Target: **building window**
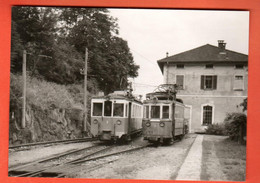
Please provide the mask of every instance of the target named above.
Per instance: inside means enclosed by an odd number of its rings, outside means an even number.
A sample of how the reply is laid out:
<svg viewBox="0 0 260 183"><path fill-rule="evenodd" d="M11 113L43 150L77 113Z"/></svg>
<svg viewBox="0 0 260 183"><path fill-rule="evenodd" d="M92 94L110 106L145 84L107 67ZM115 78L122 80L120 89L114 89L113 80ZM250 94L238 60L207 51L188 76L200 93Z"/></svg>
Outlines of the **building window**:
<svg viewBox="0 0 260 183"><path fill-rule="evenodd" d="M207 69L213 69L213 64L206 64L205 67Z"/></svg>
<svg viewBox="0 0 260 183"><path fill-rule="evenodd" d="M212 124L213 112L213 107L209 105L205 105L207 106L203 106L203 119L202 124L204 125L208 125Z"/></svg>
<svg viewBox="0 0 260 183"><path fill-rule="evenodd" d="M202 75L201 78L201 89L204 90L215 90L217 87L217 76L215 75Z"/></svg>
<svg viewBox="0 0 260 183"><path fill-rule="evenodd" d="M177 69L184 69L184 64L178 64L176 65Z"/></svg>
<svg viewBox="0 0 260 183"><path fill-rule="evenodd" d="M240 64L236 64L235 67L237 69L243 69L244 67L244 65Z"/></svg>
<svg viewBox="0 0 260 183"><path fill-rule="evenodd" d="M233 89L236 90L240 91L243 90L244 90L244 81L243 76L239 75L236 75L234 79L234 85Z"/></svg>
<svg viewBox="0 0 260 183"><path fill-rule="evenodd" d="M183 90L184 88L184 75L176 75L176 82L178 89Z"/></svg>

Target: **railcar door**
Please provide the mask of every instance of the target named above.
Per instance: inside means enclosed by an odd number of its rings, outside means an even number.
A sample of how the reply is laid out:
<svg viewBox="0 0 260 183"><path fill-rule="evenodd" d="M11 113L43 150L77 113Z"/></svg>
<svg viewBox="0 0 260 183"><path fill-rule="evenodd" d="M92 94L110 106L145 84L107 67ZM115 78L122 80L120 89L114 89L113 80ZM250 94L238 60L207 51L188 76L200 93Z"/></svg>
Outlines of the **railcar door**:
<svg viewBox="0 0 260 183"><path fill-rule="evenodd" d="M131 131L130 128L131 123L132 109L132 102L129 102L129 106L128 115L128 120L127 129L127 133L129 136Z"/></svg>
<svg viewBox="0 0 260 183"><path fill-rule="evenodd" d="M109 132L111 133L113 131L113 127L112 112L112 101L105 101L104 104L104 116L102 124L101 122L101 127L102 131Z"/></svg>
<svg viewBox="0 0 260 183"><path fill-rule="evenodd" d="M97 136L99 132L100 124L102 122L103 116L103 101L94 101L96 102L92 102L92 106L91 109L92 107L91 116L91 134L96 137Z"/></svg>
<svg viewBox="0 0 260 183"><path fill-rule="evenodd" d="M175 103L172 103L171 107L172 105L172 136L174 139L175 133Z"/></svg>

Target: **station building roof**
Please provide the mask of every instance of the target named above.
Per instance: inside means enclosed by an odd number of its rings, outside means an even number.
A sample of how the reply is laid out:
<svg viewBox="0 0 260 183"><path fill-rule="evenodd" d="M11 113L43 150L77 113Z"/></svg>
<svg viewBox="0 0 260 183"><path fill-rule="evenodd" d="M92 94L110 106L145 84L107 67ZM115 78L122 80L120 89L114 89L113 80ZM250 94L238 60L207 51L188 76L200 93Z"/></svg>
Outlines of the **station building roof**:
<svg viewBox="0 0 260 183"><path fill-rule="evenodd" d="M219 46L215 46L208 44L189 50L181 53L170 56L166 56L166 57L157 61L158 65L163 73L163 67L165 63L171 64L172 63L177 64L202 63L208 64L223 63L239 64L239 63L243 64L247 64L248 60L248 55L233 51L225 49L225 45L227 44L222 42L219 42Z"/></svg>

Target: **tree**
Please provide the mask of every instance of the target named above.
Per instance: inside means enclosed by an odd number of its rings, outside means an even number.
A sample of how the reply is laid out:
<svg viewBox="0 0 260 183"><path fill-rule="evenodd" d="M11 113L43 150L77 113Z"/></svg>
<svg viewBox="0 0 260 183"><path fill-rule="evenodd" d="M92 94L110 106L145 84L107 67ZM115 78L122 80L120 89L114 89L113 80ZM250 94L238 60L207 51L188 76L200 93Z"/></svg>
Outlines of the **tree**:
<svg viewBox="0 0 260 183"><path fill-rule="evenodd" d="M74 45L78 52L84 54L85 48L86 46L89 50L89 75L95 76L100 88L106 93L108 93L118 89L125 89L127 86L127 76L136 77L139 66L135 65L133 58L126 41L121 38L117 37L118 33L117 20L110 16L107 9L85 8L67 8L61 11L60 21L65 22L65 25L62 32L64 37L70 44Z"/></svg>
<svg viewBox="0 0 260 183"><path fill-rule="evenodd" d="M20 7L16 6L12 8L12 25L14 25L12 30L17 35L12 37L12 47L18 43L22 45L17 49L14 50L14 54L21 55L22 50L19 49L25 49L28 53L28 66L32 68L30 69L35 71L37 66L37 62L41 61L38 55L45 55L52 56L53 52L53 45L55 41L56 31L55 25L57 21L56 19L56 15L53 13L51 8L27 7ZM21 66L22 60L20 56L19 58L11 57L12 63L15 69L14 68L13 72L21 72ZM19 40L14 37L19 37Z"/></svg>
<svg viewBox="0 0 260 183"><path fill-rule="evenodd" d="M21 69L22 65L22 62L19 62L19 60L22 60L22 52L23 48L22 41L18 32L17 31L17 26L15 22L13 21L11 25L11 69L12 71Z"/></svg>
<svg viewBox="0 0 260 183"><path fill-rule="evenodd" d="M84 77L80 74L80 70L84 67L85 48L87 47L89 51L88 63L88 71L89 79L98 83L98 87L106 93L120 89L125 89L127 86L127 77L136 77L139 67L134 63L133 58L126 41L118 36L118 27L115 18L111 17L108 10L104 8L62 8L40 7L14 7L12 10L12 18L13 22L12 31L12 60L13 72L21 72L22 55L21 55L22 49L26 49L29 54L27 58L28 69L33 76L61 84L69 84L82 82ZM39 55L46 55L49 57L39 57Z"/></svg>
<svg viewBox="0 0 260 183"><path fill-rule="evenodd" d="M45 61L40 63L39 74L44 75L47 80L55 82L61 84L69 84L76 83L80 82L83 78L83 77L80 73L80 69L84 67L84 60L81 53L77 52L76 50L73 46L69 44L65 41L61 39L56 42L53 46L54 53L53 54L53 59L45 59ZM46 72L47 70L48 74Z"/></svg>
<svg viewBox="0 0 260 183"><path fill-rule="evenodd" d="M247 111L247 99L248 98L244 99L242 103L239 105L243 107L243 112L246 111Z"/></svg>

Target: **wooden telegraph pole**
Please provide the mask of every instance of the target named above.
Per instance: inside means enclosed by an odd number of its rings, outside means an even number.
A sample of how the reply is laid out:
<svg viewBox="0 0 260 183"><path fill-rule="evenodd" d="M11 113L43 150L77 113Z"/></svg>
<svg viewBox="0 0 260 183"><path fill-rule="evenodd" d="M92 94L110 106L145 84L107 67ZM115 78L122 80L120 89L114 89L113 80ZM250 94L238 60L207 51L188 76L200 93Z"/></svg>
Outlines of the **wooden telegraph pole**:
<svg viewBox="0 0 260 183"><path fill-rule="evenodd" d="M24 50L23 53L23 101L22 116L22 122L21 127L24 128L25 128L26 124L25 116L26 112L26 53L27 55L26 50Z"/></svg>
<svg viewBox="0 0 260 183"><path fill-rule="evenodd" d="M88 50L86 47L85 56L85 62L84 77L84 115L83 128L83 132L86 132L87 130L87 70L88 54Z"/></svg>

